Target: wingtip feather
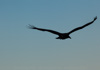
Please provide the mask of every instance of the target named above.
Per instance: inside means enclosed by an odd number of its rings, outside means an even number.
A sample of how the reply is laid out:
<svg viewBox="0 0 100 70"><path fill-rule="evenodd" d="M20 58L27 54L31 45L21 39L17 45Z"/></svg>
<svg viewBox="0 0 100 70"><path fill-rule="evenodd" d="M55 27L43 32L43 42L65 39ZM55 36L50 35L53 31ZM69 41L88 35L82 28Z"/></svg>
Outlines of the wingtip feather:
<svg viewBox="0 0 100 70"><path fill-rule="evenodd" d="M97 15L94 19L94 22L97 18Z"/></svg>
<svg viewBox="0 0 100 70"><path fill-rule="evenodd" d="M32 25L29 24L28 28L32 29L36 29L36 27Z"/></svg>

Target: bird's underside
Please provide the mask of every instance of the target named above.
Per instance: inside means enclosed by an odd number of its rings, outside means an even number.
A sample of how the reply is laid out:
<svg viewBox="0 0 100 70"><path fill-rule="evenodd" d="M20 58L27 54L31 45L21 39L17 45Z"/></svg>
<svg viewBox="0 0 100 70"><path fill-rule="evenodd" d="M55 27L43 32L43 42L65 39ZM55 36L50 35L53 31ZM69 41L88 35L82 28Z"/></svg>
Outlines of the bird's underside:
<svg viewBox="0 0 100 70"><path fill-rule="evenodd" d="M74 32L78 30L82 29L87 26L93 23L97 18L96 16L94 19L95 20L93 20L90 22L82 26L76 28L66 33L62 33L52 30L48 29L38 28L32 25L29 25L30 30L31 29L34 29L42 31L46 31L57 35L59 36L55 39L59 39L63 40L68 38L72 39L71 38L69 35Z"/></svg>

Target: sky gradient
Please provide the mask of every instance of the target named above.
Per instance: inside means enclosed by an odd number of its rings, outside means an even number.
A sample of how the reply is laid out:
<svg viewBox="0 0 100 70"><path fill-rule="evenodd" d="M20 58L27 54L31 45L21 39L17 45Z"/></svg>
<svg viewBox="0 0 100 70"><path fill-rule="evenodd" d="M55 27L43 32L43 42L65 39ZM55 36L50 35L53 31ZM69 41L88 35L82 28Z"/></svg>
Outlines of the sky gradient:
<svg viewBox="0 0 100 70"><path fill-rule="evenodd" d="M100 19L100 0L0 0L0 70L100 70ZM43 32L35 30L32 30L27 28L28 24L31 24L35 26L48 29L52 29L61 32L67 32L77 27L85 24L93 20L96 15L98 18L94 23L87 27L83 29L71 34L72 39L60 40L55 39L57 36L47 32Z"/></svg>

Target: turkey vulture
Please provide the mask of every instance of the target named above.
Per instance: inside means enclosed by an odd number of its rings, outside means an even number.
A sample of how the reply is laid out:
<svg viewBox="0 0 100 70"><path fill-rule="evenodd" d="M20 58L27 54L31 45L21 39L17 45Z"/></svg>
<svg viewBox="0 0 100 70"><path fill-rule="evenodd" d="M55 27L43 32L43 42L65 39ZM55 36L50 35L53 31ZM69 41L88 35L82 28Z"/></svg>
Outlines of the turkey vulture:
<svg viewBox="0 0 100 70"><path fill-rule="evenodd" d="M69 35L74 32L78 30L82 29L87 26L93 23L97 18L97 16L94 18L95 19L90 22L82 26L76 28L66 33L62 33L52 30L40 28L36 27L32 25L29 25L29 28L32 29L40 30L41 31L46 31L57 35L60 36L55 39L62 39L63 40L68 38L72 39L71 38Z"/></svg>

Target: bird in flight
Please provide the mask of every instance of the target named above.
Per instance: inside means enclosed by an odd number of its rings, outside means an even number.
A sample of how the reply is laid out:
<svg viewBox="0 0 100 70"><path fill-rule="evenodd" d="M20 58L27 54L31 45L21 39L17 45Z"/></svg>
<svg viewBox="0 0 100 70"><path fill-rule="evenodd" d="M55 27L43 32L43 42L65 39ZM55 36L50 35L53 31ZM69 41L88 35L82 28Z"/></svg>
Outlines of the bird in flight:
<svg viewBox="0 0 100 70"><path fill-rule="evenodd" d="M55 39L61 39L62 40L70 38L71 40L70 34L78 30L82 29L87 26L93 23L97 18L97 16L94 18L95 19L90 22L82 26L76 28L66 33L61 33L53 30L40 28L36 27L32 25L29 25L30 30L31 29L34 29L42 31L46 31L52 33L56 35L57 35L59 36Z"/></svg>

